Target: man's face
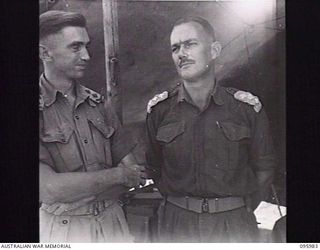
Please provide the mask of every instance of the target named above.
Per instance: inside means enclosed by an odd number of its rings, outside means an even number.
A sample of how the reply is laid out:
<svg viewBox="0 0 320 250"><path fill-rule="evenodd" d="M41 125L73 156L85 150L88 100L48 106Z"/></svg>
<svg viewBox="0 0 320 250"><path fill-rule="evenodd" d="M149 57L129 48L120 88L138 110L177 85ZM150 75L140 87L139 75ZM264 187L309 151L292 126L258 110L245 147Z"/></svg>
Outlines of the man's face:
<svg viewBox="0 0 320 250"><path fill-rule="evenodd" d="M64 28L56 34L51 35L48 39L48 52L51 57L51 61L52 69L55 73L62 77L69 79L75 79L80 78L83 76L89 60L90 58L87 48L90 41L88 34L85 28L81 27L76 27L70 26Z"/></svg>
<svg viewBox="0 0 320 250"><path fill-rule="evenodd" d="M172 53L172 57L178 72L182 79L192 81L199 79L211 66L212 59L211 46L212 42L213 42L205 32L200 24L193 22L188 23L184 23L174 27L170 37Z"/></svg>

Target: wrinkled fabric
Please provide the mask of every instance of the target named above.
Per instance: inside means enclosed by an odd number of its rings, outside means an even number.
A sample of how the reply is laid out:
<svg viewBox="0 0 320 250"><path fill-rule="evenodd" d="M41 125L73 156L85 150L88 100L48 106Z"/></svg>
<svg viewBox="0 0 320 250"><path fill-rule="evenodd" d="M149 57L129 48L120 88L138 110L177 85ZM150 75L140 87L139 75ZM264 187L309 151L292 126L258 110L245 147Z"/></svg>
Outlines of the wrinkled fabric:
<svg viewBox="0 0 320 250"><path fill-rule="evenodd" d="M275 164L275 155L267 117L263 108L258 114L253 106L235 99L233 95L233 90L216 85L205 108L201 111L193 102L181 83L174 91L169 93L169 97L153 107L151 113L147 115L147 125L148 147L146 155L147 161L160 192L164 195L179 196L216 197L238 196L242 197L256 192L270 184Z"/></svg>
<svg viewBox="0 0 320 250"><path fill-rule="evenodd" d="M188 242L207 243L231 243L236 242L241 243L258 242L258 230L256 220L254 215L252 212L248 212L245 207L225 212L215 213L196 213L176 206L168 202L165 204L160 205L158 212L159 221L158 238L158 242L173 242L184 243Z"/></svg>
<svg viewBox="0 0 320 250"><path fill-rule="evenodd" d="M133 148L136 144L127 133L124 133L120 123L112 107L107 105L99 94L79 84L75 84L76 98L74 108L69 104L66 98L49 83L42 74L40 78L40 101L39 124L39 161L48 165L57 173L76 172L90 172L115 167ZM123 213L122 208L117 205L111 206L97 216L90 215L86 216L63 216L64 210L69 207L67 203L50 204L46 209L40 207L40 242L126 242L131 240Z"/></svg>
<svg viewBox="0 0 320 250"><path fill-rule="evenodd" d="M242 197L246 202L246 206L238 209L216 213L197 213L175 206L168 201L159 208L159 242L254 242L258 237L258 230L254 214L251 212L260 201L264 190L271 184L275 163L274 150L267 117L264 109L257 111L253 105L235 99L234 94L238 91L233 88L220 87L216 82L215 88L211 92L206 106L201 110L196 106L182 84L178 85L173 91L169 92L169 97L155 105L147 116L147 132L148 144L146 156L150 173L160 191L163 196L210 198L227 197Z"/></svg>
<svg viewBox="0 0 320 250"><path fill-rule="evenodd" d="M71 107L66 98L51 85L42 75L40 79L40 92L45 104L39 114L39 139L40 150L39 154L40 160L50 166L57 172L61 172L94 171L116 166L125 155L127 155L136 144L131 138L129 134L124 132L120 123L113 109L100 99L95 99L91 98L95 93L89 91L89 89L79 84L75 84L76 94L75 107Z"/></svg>
<svg viewBox="0 0 320 250"><path fill-rule="evenodd" d="M125 217L121 207L116 203L115 203L96 216L92 215L78 216L58 216L48 212L44 209L40 209L40 242L58 242L81 243L117 242L132 242L133 239L129 232Z"/></svg>

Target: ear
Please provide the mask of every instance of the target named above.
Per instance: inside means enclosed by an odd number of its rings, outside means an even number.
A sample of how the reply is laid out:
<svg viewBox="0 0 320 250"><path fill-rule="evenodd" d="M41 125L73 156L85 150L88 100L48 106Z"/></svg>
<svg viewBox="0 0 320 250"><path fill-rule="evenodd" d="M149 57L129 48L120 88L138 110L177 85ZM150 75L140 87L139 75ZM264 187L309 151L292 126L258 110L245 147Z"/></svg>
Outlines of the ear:
<svg viewBox="0 0 320 250"><path fill-rule="evenodd" d="M52 58L51 58L49 50L47 46L40 44L39 45L39 55L40 59L44 62L47 62L52 60Z"/></svg>
<svg viewBox="0 0 320 250"><path fill-rule="evenodd" d="M222 48L221 44L217 41L216 41L212 43L211 46L211 50L212 58L213 60L217 58L219 56L222 49Z"/></svg>

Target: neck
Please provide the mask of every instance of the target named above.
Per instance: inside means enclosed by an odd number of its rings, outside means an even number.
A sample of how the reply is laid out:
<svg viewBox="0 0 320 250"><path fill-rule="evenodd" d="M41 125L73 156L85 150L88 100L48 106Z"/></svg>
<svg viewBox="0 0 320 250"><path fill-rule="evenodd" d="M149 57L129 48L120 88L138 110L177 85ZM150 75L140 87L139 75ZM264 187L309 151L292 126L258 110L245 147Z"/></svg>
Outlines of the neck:
<svg viewBox="0 0 320 250"><path fill-rule="evenodd" d="M184 86L194 103L202 110L205 108L208 103L208 99L215 84L214 78L214 74L205 74L207 75L201 78L202 79L198 79L195 81L184 81Z"/></svg>
<svg viewBox="0 0 320 250"><path fill-rule="evenodd" d="M213 71L209 71L200 78L199 78L196 80L184 80L184 85L190 94L195 93L203 93L202 96L207 96L213 88L215 83L214 81L215 77Z"/></svg>
<svg viewBox="0 0 320 250"><path fill-rule="evenodd" d="M60 91L61 93L66 94L71 93L73 89L74 82L75 81L64 76L62 76L51 71L45 69L44 71L44 75L47 80L53 85L54 85L56 89Z"/></svg>

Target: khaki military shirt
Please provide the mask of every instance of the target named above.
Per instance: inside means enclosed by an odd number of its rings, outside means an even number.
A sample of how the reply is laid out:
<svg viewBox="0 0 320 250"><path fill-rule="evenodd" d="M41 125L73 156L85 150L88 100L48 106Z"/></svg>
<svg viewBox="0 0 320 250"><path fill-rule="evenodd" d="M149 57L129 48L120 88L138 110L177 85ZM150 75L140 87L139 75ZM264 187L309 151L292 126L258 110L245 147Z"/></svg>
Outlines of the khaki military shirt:
<svg viewBox="0 0 320 250"><path fill-rule="evenodd" d="M268 123L268 119L263 108L257 113L252 106L235 99L233 95L232 89L221 87L217 85L210 95L210 99L205 109L201 111L193 102L181 83L175 90L170 93L168 98L154 106L147 118L148 150L146 155L149 166L154 173L155 179L162 194L176 196L220 197L233 196L243 196L255 192L270 180L264 179L263 183L259 183L261 179L256 177L264 175L271 178L275 163L274 151Z"/></svg>
<svg viewBox="0 0 320 250"><path fill-rule="evenodd" d="M71 106L65 97L50 84L43 75L40 78L40 115L39 119L40 157L40 161L45 163L52 167L56 172L71 172L94 171L106 168L115 167L125 155L129 153L136 144L123 130L113 110L106 104L101 95L87 88L80 84L75 84L75 88L76 98L74 107Z"/></svg>

